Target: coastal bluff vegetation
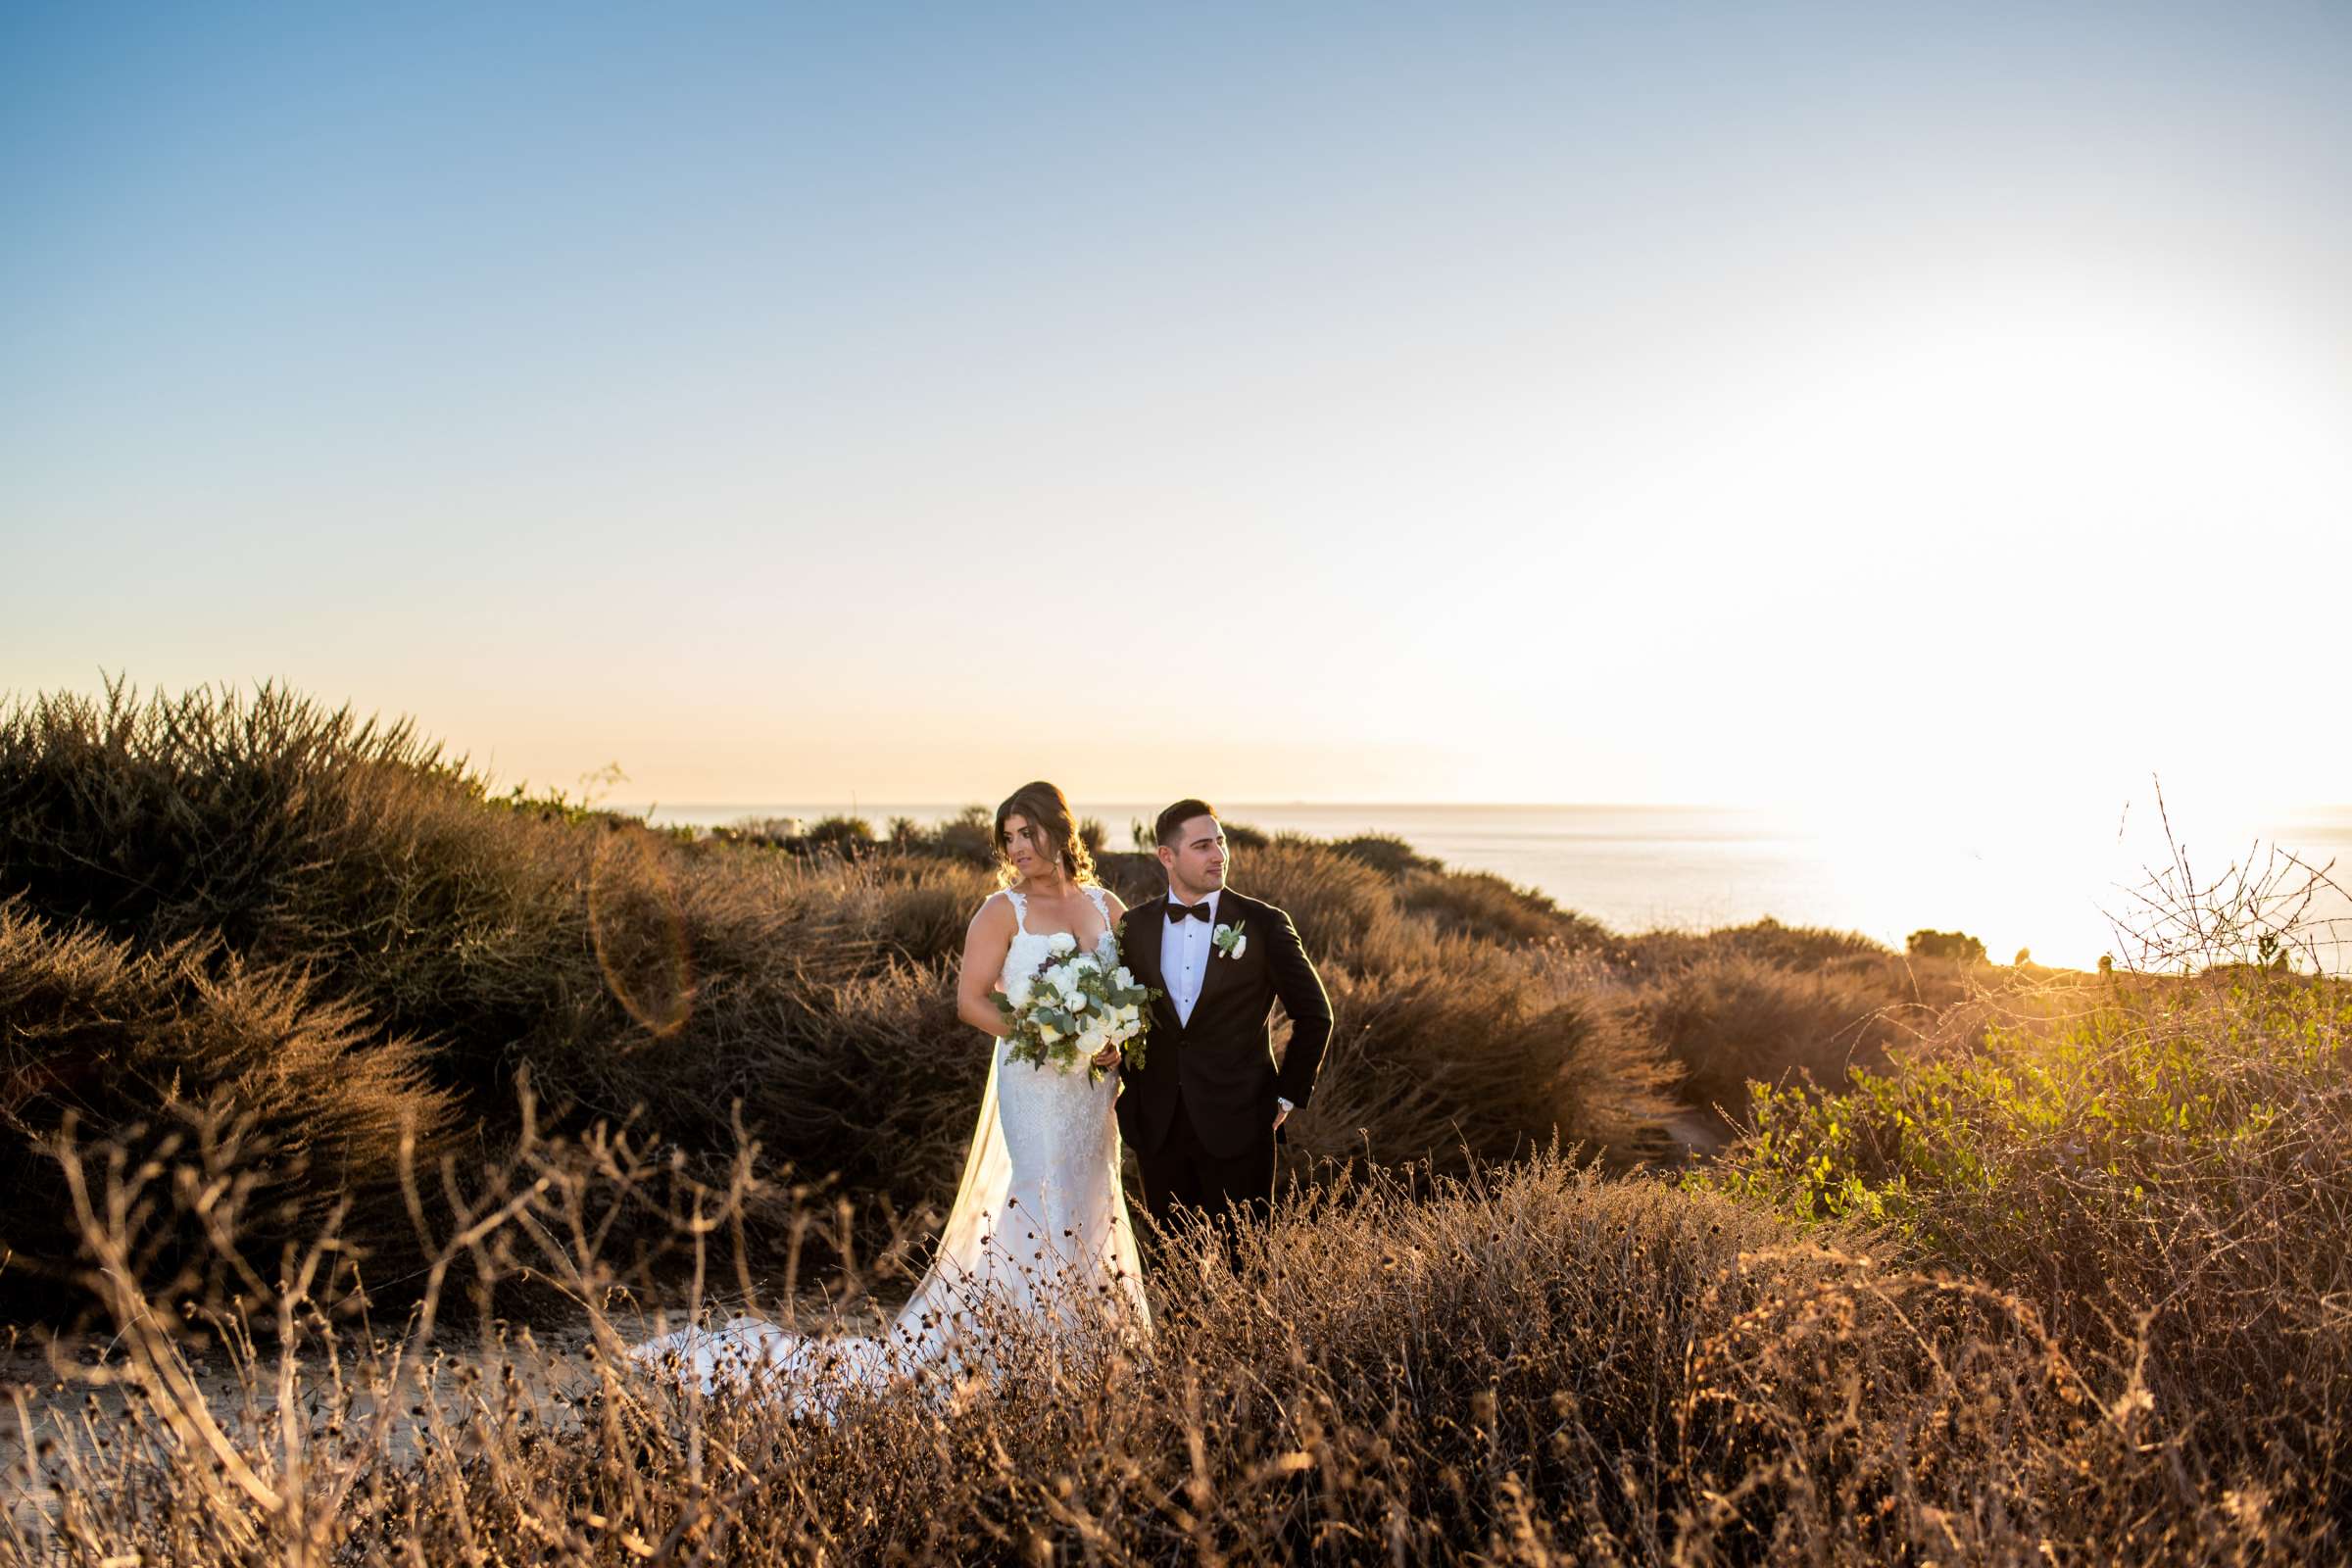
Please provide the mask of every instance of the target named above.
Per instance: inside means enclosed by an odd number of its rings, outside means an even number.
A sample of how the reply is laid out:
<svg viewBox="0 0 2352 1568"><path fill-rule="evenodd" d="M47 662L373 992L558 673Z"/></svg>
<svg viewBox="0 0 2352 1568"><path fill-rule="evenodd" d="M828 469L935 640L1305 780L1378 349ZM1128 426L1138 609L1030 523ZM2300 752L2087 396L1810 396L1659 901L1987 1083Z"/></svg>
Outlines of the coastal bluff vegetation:
<svg viewBox="0 0 2352 1568"><path fill-rule="evenodd" d="M665 828L561 794L503 793L420 735L273 688L146 697L111 683L104 698L35 694L0 710L0 1324L17 1357L0 1562L458 1561L2294 1562L2342 1558L2352 1505L2352 994L2268 938L2256 954L2209 947L2157 973L1991 963L1965 934L1923 930L1908 948L1769 921L1727 930L1621 933L1492 875L1444 866L1397 839L1264 837L1236 822L1234 884L1294 913L1339 1018L1314 1100L1288 1126L1280 1212L1231 1259L1191 1234L1164 1239L1151 1267L1158 1332L1150 1365L1061 1365L939 1401L891 1397L838 1429L654 1389L616 1353L647 1320L715 1303L856 1312L903 1292L960 1169L987 1057L954 1010L953 969L968 915L993 887L985 818ZM1102 877L1131 902L1157 889L1156 861L1089 823ZM73 1401L103 1390L124 1421L90 1424Z"/></svg>

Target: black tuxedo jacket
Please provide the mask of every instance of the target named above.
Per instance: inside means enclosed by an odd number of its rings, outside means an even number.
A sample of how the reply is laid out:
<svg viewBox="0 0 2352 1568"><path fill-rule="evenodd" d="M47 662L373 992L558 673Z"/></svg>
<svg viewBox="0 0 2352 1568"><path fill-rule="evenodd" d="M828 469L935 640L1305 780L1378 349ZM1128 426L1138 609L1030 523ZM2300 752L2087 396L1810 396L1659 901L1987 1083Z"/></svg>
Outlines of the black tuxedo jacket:
<svg viewBox="0 0 2352 1568"><path fill-rule="evenodd" d="M1119 947L1123 962L1140 981L1163 993L1152 1004L1145 1067L1125 1066L1116 1114L1126 1142L1155 1152L1168 1137L1180 1094L1203 1151L1219 1158L1238 1157L1257 1139L1270 1139L1278 1096L1302 1108L1308 1102L1335 1020L1328 997L1289 916L1282 909L1226 888L1218 894L1217 923L1244 926L1246 952L1236 959L1212 949L1190 1022L1180 1021L1160 966L1167 899L1164 894L1130 909L1121 922ZM1280 999L1294 1029L1280 1069L1273 1059L1269 1022L1272 1004Z"/></svg>

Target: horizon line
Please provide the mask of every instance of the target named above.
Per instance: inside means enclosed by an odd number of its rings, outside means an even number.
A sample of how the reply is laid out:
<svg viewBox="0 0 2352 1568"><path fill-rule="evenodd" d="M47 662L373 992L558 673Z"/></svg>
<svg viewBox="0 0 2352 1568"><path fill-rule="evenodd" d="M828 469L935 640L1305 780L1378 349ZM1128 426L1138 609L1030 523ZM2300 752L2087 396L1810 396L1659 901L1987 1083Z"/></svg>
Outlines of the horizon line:
<svg viewBox="0 0 2352 1568"><path fill-rule="evenodd" d="M1264 799L1235 799L1225 803L1232 808L1299 808L1319 809L1561 809L1782 810L1806 808L1805 803L1710 801L1558 801ZM720 808L751 807L841 808L857 812L886 807L943 808L958 811L973 806L987 807L985 801L914 800L878 799L872 806L860 806L855 796L846 802L837 799L698 800L616 802L601 808L643 812L655 809ZM2306 801L2261 807L2265 815L2304 811L2352 811L2352 802ZM1125 806L1149 803L1112 800L1106 804Z"/></svg>

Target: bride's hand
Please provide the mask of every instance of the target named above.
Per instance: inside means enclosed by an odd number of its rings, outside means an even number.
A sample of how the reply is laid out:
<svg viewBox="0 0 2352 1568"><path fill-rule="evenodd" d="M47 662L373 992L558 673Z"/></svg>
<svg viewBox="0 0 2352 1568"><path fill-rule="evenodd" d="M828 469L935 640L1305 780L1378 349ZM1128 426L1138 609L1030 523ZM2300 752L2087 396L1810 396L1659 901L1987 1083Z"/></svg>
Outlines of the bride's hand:
<svg viewBox="0 0 2352 1568"><path fill-rule="evenodd" d="M1122 1060L1122 1053L1117 1045L1107 1045L1090 1058L1093 1065L1105 1068L1116 1066Z"/></svg>

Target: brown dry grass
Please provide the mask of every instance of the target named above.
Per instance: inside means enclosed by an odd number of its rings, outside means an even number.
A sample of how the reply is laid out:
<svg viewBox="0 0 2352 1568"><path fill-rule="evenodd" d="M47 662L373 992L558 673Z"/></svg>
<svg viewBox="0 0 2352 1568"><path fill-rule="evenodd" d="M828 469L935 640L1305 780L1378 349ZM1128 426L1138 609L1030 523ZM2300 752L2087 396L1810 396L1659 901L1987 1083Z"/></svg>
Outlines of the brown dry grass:
<svg viewBox="0 0 2352 1568"><path fill-rule="evenodd" d="M858 1401L838 1424L785 1419L774 1406L667 1392L618 1354L638 1329L593 1241L615 1201L664 1211L716 1274L755 1174L744 1166L726 1191L667 1183L620 1145L530 1145L465 1197L466 1229L439 1237L433 1290L406 1329L366 1322L331 1250L289 1253L283 1292L247 1298L241 1314L172 1314L92 1269L120 1339L101 1365L65 1369L66 1398L15 1402L23 1429L0 1562L343 1563L1398 1562L2299 1562L2341 1544L2327 1518L2285 1508L2275 1473L2212 1464L2183 1414L2151 1408L2141 1368L2082 1359L2019 1298L1802 1244L1783 1224L1728 1200L1581 1172L1551 1153L1472 1181L1344 1180L1245 1237L1238 1265L1197 1232L1170 1239L1152 1267L1156 1329L1148 1356L1052 1357L1016 1336L995 1346L997 1376ZM586 1328L559 1340L500 1319L449 1347L432 1321L443 1291L490 1292L527 1272ZM65 1153L93 1256L113 1259L139 1174ZM234 1393L211 1398L187 1370L192 1353L230 1360ZM114 1419L76 1412L74 1383L110 1383ZM242 1325L255 1318L290 1350L267 1350Z"/></svg>

